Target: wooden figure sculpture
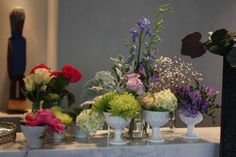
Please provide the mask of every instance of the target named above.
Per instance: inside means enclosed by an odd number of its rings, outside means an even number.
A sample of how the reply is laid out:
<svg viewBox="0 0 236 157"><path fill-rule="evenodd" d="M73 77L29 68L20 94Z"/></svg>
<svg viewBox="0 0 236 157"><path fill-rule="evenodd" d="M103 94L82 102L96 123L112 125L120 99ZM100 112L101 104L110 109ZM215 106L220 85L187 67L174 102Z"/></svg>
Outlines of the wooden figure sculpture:
<svg viewBox="0 0 236 157"><path fill-rule="evenodd" d="M22 35L23 25L24 27L25 15L24 10L21 8L14 8L10 13L11 34L11 36L8 40L8 53L7 57L8 69L8 74L10 81L10 100L8 104L8 110L24 110L25 105L21 105L25 103L25 98L23 94L20 90L24 85L24 81L23 81L26 65L26 41L24 37ZM16 105L13 104L18 104Z"/></svg>

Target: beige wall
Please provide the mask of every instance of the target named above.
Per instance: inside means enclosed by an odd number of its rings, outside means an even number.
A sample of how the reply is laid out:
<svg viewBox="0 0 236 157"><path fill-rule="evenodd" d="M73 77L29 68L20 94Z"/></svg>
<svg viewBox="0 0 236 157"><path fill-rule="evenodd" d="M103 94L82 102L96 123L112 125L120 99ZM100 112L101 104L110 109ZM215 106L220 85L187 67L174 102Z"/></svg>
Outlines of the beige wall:
<svg viewBox="0 0 236 157"><path fill-rule="evenodd" d="M47 61L46 57L47 49L47 18L48 10L47 12L48 0L0 0L0 24L1 22L0 31L0 104L0 109L5 110L7 106L7 102L9 94L9 80L7 74L7 41L10 36L10 32L9 13L13 8L18 6L22 7L25 11L26 18L23 31L23 35L27 41L27 67L26 74L29 70L33 66L39 63L46 63Z"/></svg>

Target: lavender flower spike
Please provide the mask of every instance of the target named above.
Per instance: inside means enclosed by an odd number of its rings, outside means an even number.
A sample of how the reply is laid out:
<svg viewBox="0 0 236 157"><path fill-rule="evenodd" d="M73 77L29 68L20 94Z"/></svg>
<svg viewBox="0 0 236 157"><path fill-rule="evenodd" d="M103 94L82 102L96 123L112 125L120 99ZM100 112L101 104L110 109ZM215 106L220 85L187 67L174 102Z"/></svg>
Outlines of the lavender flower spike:
<svg viewBox="0 0 236 157"><path fill-rule="evenodd" d="M151 35L150 24L150 20L148 18L142 17L141 17L137 23L137 27L138 26L140 30L145 30L145 33L149 35L150 37Z"/></svg>
<svg viewBox="0 0 236 157"><path fill-rule="evenodd" d="M133 42L136 42L138 37L138 32L137 28L134 27L132 28L128 31L132 34L131 35Z"/></svg>

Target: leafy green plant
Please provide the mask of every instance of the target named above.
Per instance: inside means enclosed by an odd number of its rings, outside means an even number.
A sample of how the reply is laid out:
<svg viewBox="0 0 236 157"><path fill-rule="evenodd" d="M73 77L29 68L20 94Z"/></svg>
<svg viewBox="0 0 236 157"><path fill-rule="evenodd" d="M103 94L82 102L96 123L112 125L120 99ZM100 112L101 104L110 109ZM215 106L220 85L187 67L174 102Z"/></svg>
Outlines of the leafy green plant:
<svg viewBox="0 0 236 157"><path fill-rule="evenodd" d="M81 97L82 101L84 101L91 100L97 96L110 92L114 91L116 88L116 79L112 76L110 72L106 71L100 71L96 73L95 77L90 80L85 84L84 89L82 92L82 96Z"/></svg>

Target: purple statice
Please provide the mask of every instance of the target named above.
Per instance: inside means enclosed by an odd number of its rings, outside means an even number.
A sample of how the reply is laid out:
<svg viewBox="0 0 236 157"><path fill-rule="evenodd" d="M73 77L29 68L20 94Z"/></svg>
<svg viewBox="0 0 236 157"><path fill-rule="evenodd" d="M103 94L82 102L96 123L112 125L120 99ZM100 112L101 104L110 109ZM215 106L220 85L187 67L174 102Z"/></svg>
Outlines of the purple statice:
<svg viewBox="0 0 236 157"><path fill-rule="evenodd" d="M134 42L136 42L138 38L139 34L138 35L138 31L136 27L132 27L129 31L131 35L133 43Z"/></svg>
<svg viewBox="0 0 236 157"><path fill-rule="evenodd" d="M159 78L157 73L155 72L154 71L151 75L151 81L155 83L159 83L160 82L160 78Z"/></svg>
<svg viewBox="0 0 236 157"><path fill-rule="evenodd" d="M138 20L137 24L138 28L143 31L145 30L145 33L150 36L151 36L150 24L150 20L148 18L142 17Z"/></svg>
<svg viewBox="0 0 236 157"><path fill-rule="evenodd" d="M208 95L216 95L218 93L217 89L209 87L205 87L205 91L206 91Z"/></svg>
<svg viewBox="0 0 236 157"><path fill-rule="evenodd" d="M179 107L178 112L183 114L188 117L193 117L193 118L197 116L198 112L200 112L203 114L207 114L208 111L211 106L211 105L215 105L214 103L215 99L214 99L217 93L217 90L214 88L205 87L205 86L199 84L199 82L196 84L199 85L194 87L192 86L184 86L178 87L175 91L175 93L179 103Z"/></svg>

